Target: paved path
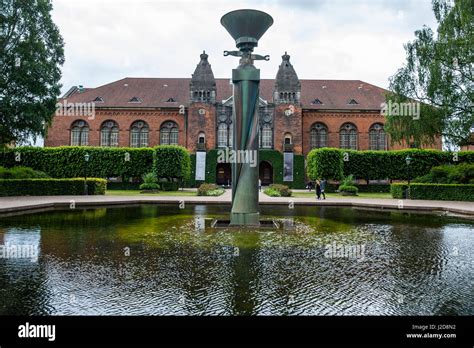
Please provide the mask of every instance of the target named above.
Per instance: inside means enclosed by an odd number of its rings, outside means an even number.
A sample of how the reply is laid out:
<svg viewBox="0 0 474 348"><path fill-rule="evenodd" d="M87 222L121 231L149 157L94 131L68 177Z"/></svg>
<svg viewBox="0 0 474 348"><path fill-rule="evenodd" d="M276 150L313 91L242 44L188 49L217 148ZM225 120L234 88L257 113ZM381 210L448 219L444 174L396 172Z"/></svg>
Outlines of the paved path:
<svg viewBox="0 0 474 348"><path fill-rule="evenodd" d="M38 196L4 197L0 198L0 214L34 212L40 210L46 210L58 208L77 207L108 205L123 205L147 203L178 204L182 202L193 204L231 204L231 191L227 190L222 196L216 197L182 196L143 196L139 195L123 196ZM318 201L314 198L298 198L270 197L260 192L259 198L260 204L271 204L286 205L290 204L299 205L332 206L342 206L384 209L435 211L443 211L474 216L474 202L439 201L415 200L380 199L348 197L331 197L325 200Z"/></svg>

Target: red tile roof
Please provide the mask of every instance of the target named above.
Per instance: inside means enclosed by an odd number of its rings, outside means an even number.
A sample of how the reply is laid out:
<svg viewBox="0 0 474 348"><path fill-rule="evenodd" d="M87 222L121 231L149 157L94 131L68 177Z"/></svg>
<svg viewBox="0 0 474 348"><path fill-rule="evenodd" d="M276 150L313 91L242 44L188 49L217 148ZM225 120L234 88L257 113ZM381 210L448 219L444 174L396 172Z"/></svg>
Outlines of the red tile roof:
<svg viewBox="0 0 474 348"><path fill-rule="evenodd" d="M111 107L124 108L131 107L135 108L176 107L189 104L189 88L190 78L126 78L95 88L86 88L81 94L77 91L67 98L67 102L90 102L100 96L105 102L96 105L96 107ZM380 110L380 104L384 102L386 90L358 80L301 80L301 101L304 109L336 110ZM216 101L224 100L232 96L232 87L229 79L216 79L217 95ZM269 102L273 101L273 92L275 83L275 79L261 79L260 96ZM143 102L135 103L128 102L134 97L138 97ZM323 104L311 104L315 99L319 99ZM358 104L349 104L351 99L355 100ZM168 98L173 98L176 102L167 102Z"/></svg>

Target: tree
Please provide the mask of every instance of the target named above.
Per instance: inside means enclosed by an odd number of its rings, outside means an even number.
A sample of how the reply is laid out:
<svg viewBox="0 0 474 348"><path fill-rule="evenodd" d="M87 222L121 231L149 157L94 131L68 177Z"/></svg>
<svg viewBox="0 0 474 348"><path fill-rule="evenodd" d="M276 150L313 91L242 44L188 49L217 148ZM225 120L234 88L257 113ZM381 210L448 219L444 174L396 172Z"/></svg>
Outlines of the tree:
<svg viewBox="0 0 474 348"><path fill-rule="evenodd" d="M53 22L51 16L52 5L50 0L0 0L0 147L13 141L21 142L31 138L35 139L39 135L44 135L55 111L56 100L60 93L61 66L64 62L63 40L57 27Z"/></svg>
<svg viewBox="0 0 474 348"><path fill-rule="evenodd" d="M391 114L387 115L386 131L390 134L392 142L414 142L416 146L431 144L435 138L441 135L449 145L457 145L468 137L474 126L474 15L474 7L471 0L432 0L433 10L438 24L437 35L429 28L425 26L420 30L415 32L416 40L405 45L407 63L390 79L390 87L391 93L387 97L387 102L397 103L415 100L421 102L419 119Z"/></svg>

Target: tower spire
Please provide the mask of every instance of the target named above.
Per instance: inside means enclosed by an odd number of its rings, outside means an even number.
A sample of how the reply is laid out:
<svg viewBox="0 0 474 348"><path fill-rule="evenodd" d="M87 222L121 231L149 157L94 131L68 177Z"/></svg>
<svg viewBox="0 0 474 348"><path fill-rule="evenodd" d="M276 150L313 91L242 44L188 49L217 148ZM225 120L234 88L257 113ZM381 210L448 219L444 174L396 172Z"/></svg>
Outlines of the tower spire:
<svg viewBox="0 0 474 348"><path fill-rule="evenodd" d="M276 78L274 90L274 102L278 104L287 103L292 103L299 104L300 102L301 85L299 79L293 66L290 62L290 54L289 56L286 50L285 53L282 57L282 62L279 67Z"/></svg>
<svg viewBox="0 0 474 348"><path fill-rule="evenodd" d="M207 55L204 49L200 56L200 61L197 65L192 77L190 84L190 98L191 102L207 102L214 103L216 96L216 83L211 66L208 61L208 53Z"/></svg>

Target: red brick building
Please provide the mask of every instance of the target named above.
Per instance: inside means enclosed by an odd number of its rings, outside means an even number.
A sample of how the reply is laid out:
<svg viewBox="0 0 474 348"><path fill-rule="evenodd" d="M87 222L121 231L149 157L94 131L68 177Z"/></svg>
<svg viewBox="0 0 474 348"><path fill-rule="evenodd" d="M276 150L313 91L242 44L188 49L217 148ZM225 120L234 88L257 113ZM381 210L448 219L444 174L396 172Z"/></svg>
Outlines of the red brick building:
<svg viewBox="0 0 474 348"><path fill-rule="evenodd" d="M78 105L85 103L94 103L94 115L55 116L45 141L45 146L75 145L137 147L164 144L176 144L184 146L193 152L231 146L232 122L232 87L230 79L215 79L207 56L204 52L191 78L126 78L97 88L83 89L74 86L63 98L63 102ZM364 150L377 150L400 149L404 146L392 146L384 131L384 117L381 113L381 105L385 100L386 90L359 80L300 80L290 62L290 56L285 53L275 79L262 79L260 86L260 145L262 149L273 149L281 152L288 151L306 155L312 148L331 147ZM441 141L432 146L441 150Z"/></svg>

